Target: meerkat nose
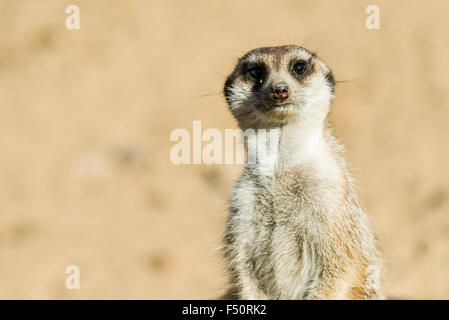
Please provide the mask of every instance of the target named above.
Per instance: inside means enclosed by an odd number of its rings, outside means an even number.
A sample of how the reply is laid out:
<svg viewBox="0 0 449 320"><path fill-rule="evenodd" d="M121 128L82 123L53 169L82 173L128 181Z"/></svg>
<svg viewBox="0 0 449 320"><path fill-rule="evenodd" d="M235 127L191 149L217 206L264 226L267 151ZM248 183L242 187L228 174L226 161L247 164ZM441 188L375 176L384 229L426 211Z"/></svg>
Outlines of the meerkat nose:
<svg viewBox="0 0 449 320"><path fill-rule="evenodd" d="M287 85L283 83L275 85L272 88L272 98L276 100L284 100L288 98L289 94L289 90Z"/></svg>

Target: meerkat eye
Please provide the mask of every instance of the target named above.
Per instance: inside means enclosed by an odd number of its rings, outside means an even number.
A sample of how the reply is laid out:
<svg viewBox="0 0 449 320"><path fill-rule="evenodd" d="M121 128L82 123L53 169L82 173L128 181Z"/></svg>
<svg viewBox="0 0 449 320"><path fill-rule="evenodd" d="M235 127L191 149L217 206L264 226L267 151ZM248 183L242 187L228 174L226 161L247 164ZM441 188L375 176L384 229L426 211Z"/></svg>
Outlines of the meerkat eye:
<svg viewBox="0 0 449 320"><path fill-rule="evenodd" d="M264 71L262 67L260 66L256 66L249 68L247 72L252 79L256 81L261 81L263 77Z"/></svg>
<svg viewBox="0 0 449 320"><path fill-rule="evenodd" d="M306 61L298 61L300 62L296 62L293 66L293 72L298 75L300 76L304 75L307 71L308 69L308 65Z"/></svg>

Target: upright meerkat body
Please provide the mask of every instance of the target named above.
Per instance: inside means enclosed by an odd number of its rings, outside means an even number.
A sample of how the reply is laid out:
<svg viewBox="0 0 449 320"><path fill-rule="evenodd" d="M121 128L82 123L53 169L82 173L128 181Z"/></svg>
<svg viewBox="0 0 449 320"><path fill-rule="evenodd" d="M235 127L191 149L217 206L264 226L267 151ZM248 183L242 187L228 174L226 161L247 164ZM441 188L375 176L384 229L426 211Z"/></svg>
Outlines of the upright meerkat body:
<svg viewBox="0 0 449 320"><path fill-rule="evenodd" d="M382 262L369 221L362 208L355 193L352 180L341 155L343 148L336 140L332 134L328 118L335 82L330 69L314 54L296 45L255 49L243 56L226 82L224 92L230 107L242 130L253 129L257 138L261 128L277 133L269 139L276 139L275 155L269 162L262 158L247 164L231 195L230 213L224 241L224 247L231 277L231 292L233 298L250 299L377 299L384 298L379 286L382 270ZM249 157L253 151L247 149Z"/></svg>

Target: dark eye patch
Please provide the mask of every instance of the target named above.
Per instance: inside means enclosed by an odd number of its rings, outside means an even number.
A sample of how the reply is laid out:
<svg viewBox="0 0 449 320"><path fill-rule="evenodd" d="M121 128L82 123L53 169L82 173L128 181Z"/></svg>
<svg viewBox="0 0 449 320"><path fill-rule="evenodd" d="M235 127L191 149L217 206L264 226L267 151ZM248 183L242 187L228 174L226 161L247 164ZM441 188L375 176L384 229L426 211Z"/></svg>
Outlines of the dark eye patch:
<svg viewBox="0 0 449 320"><path fill-rule="evenodd" d="M293 72L297 74L302 76L303 75L307 72L308 66L306 61L298 61L300 62L296 62L293 66Z"/></svg>
<svg viewBox="0 0 449 320"><path fill-rule="evenodd" d="M248 72L251 77L255 79L260 79L263 75L263 69L261 67L257 66L252 68L248 71Z"/></svg>
<svg viewBox="0 0 449 320"><path fill-rule="evenodd" d="M263 83L266 76L267 71L265 66L262 64L256 63L252 63L254 64L249 64L244 66L243 70L243 74L250 80L257 84L259 84Z"/></svg>
<svg viewBox="0 0 449 320"><path fill-rule="evenodd" d="M313 65L311 61L311 59L307 60L295 60L291 62L291 73L298 79L302 79L313 71Z"/></svg>

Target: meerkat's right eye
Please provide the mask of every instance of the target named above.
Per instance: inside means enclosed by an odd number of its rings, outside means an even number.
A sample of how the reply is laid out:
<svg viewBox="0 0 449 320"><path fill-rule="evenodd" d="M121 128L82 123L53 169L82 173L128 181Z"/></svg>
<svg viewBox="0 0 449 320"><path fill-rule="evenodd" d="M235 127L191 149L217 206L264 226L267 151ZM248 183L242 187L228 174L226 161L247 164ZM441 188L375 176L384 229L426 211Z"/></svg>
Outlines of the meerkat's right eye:
<svg viewBox="0 0 449 320"><path fill-rule="evenodd" d="M255 81L263 81L263 77L264 71L262 67L260 66L253 66L255 67L251 67L247 70L247 74Z"/></svg>

